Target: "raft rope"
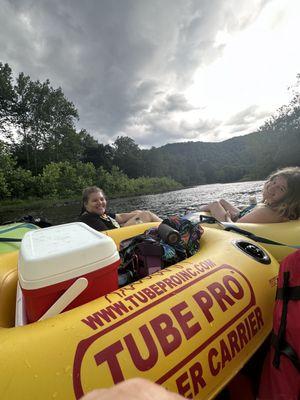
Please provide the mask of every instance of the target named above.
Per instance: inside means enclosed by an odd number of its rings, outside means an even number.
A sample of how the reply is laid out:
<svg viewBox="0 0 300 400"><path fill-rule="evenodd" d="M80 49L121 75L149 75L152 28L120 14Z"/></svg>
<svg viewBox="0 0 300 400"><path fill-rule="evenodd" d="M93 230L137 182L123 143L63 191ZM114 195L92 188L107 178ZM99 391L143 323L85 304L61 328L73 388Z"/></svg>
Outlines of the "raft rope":
<svg viewBox="0 0 300 400"><path fill-rule="evenodd" d="M200 216L200 222L205 223L212 224L216 223L220 225L226 231L232 231L243 235L257 242L266 244L289 247L296 249L300 249L300 245L291 245L278 242L268 239L264 237L258 236L246 230L239 228L236 226L229 223L223 222L222 222L211 216L201 215Z"/></svg>

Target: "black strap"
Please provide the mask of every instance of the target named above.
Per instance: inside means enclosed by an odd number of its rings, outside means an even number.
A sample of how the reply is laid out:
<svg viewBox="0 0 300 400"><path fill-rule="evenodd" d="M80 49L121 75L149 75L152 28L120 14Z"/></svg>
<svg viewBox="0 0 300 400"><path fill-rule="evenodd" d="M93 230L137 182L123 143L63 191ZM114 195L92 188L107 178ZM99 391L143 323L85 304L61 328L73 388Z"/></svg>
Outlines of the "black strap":
<svg viewBox="0 0 300 400"><path fill-rule="evenodd" d="M22 240L23 239L17 238L12 238L0 237L0 243L3 242L21 242Z"/></svg>
<svg viewBox="0 0 300 400"><path fill-rule="evenodd" d="M300 286L295 286L293 287L289 287L284 289L282 288L278 288L277 291L276 296L276 300L283 300L283 299L285 295L288 299L289 300L300 300Z"/></svg>
<svg viewBox="0 0 300 400"><path fill-rule="evenodd" d="M235 225L229 223L223 222L218 221L217 219L211 216L200 215L200 222L205 223L214 224L216 223L223 227L224 231L232 231L243 235L257 242L262 243L273 245L290 247L291 248L300 249L300 245L290 245L278 242L262 237L256 235L246 230L240 228Z"/></svg>
<svg viewBox="0 0 300 400"><path fill-rule="evenodd" d="M52 224L42 217L34 217L30 215L27 215L20 218L20 219L2 222L1 225L6 225L16 223L24 223L37 226L41 228L49 227L53 225Z"/></svg>
<svg viewBox="0 0 300 400"><path fill-rule="evenodd" d="M286 356L292 363L296 369L300 372L300 360L296 352L285 340L280 343L279 342L278 337L273 331L272 336L272 344L275 348L275 352L277 351L282 355ZM273 363L274 367L278 369L279 365L278 366L274 365L274 360Z"/></svg>
<svg viewBox="0 0 300 400"><path fill-rule="evenodd" d="M291 272L287 271L283 273L283 284L282 291L283 299L282 312L280 324L278 332L278 345L276 349L275 347L275 352L274 356L273 365L278 369L280 365L280 355L281 349L285 340L286 323L288 306L288 302L289 300L287 296L286 296L289 285L289 281L290 273Z"/></svg>

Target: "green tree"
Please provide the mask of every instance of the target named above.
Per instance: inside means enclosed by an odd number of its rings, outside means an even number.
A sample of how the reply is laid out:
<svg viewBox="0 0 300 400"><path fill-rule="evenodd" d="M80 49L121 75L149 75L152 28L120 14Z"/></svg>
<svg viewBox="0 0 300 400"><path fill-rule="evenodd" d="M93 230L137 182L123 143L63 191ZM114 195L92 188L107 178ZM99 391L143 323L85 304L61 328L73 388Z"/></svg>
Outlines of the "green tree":
<svg viewBox="0 0 300 400"><path fill-rule="evenodd" d="M85 130L81 130L79 133L83 149L82 162L92 162L96 168L101 166L107 170L110 170L112 167L113 159L113 155L114 149L109 145L104 145L100 143L95 139Z"/></svg>
<svg viewBox="0 0 300 400"><path fill-rule="evenodd" d="M80 195L84 187L92 185L96 179L96 172L95 168L91 163L85 164L79 162L75 164L65 161L66 162L51 163L44 167L40 180L42 188L43 197L67 197L76 195Z"/></svg>
<svg viewBox="0 0 300 400"><path fill-rule="evenodd" d="M65 126L66 127L58 128L57 129L54 141L53 137L49 137L49 142L45 144L42 154L44 161L44 165L50 162L54 162L67 161L74 163L82 159L82 157L84 150L80 137L74 128Z"/></svg>
<svg viewBox="0 0 300 400"><path fill-rule="evenodd" d="M296 83L289 88L291 95L291 99L289 103L279 108L273 116L266 121L259 130L262 132L270 132L279 131L283 133L287 133L293 131L299 131L300 127L300 74L297 74Z"/></svg>
<svg viewBox="0 0 300 400"><path fill-rule="evenodd" d="M6 172L11 170L14 169L15 165L14 161L8 153L7 149L7 145L4 142L0 141L0 198L3 199L9 197L11 193L9 189L9 187L7 179Z"/></svg>
<svg viewBox="0 0 300 400"><path fill-rule="evenodd" d="M36 179L32 176L31 171L25 170L17 166L17 162L9 153L7 149L9 147L5 144L0 142L0 198L25 198L36 195Z"/></svg>
<svg viewBox="0 0 300 400"><path fill-rule="evenodd" d="M113 163L121 169L127 176L131 178L135 178L139 176L142 169L143 164L141 155L141 151L139 147L132 138L126 136L122 137L118 137L113 145L114 151Z"/></svg>
<svg viewBox="0 0 300 400"><path fill-rule="evenodd" d="M10 192L10 197L17 199L24 199L37 196L39 192L38 193L37 182L36 177L32 176L31 171L18 167L14 168L16 169L11 170L6 174L6 178L8 183L8 187Z"/></svg>
<svg viewBox="0 0 300 400"><path fill-rule="evenodd" d="M8 64L2 64L0 61L0 131L7 131L7 126L11 124L13 115L13 107L15 99L15 94L13 86L13 82L12 73L11 69Z"/></svg>
<svg viewBox="0 0 300 400"><path fill-rule="evenodd" d="M45 107L49 120L49 126L45 133L44 142L44 146L47 150L51 149L50 158L51 161L61 161L61 150L64 149L70 148L67 159L79 160L78 159L81 155L82 149L80 145L80 139L75 130L74 120L79 119L78 112L73 103L66 98L61 88L54 89L50 86L48 95L45 99ZM72 159L70 154L74 154Z"/></svg>
<svg viewBox="0 0 300 400"><path fill-rule="evenodd" d="M15 87L16 99L14 106L15 115L14 122L15 126L17 127L18 141L16 141L12 138L13 143L16 148L18 148L18 143L19 141L24 149L27 170L31 168L31 163L30 154L32 150L31 126L32 124L31 101L33 94L33 89L31 81L29 76L25 76L23 73L19 73Z"/></svg>
<svg viewBox="0 0 300 400"><path fill-rule="evenodd" d="M3 171L0 170L0 198L1 200L5 199L10 196L10 192L4 175Z"/></svg>
<svg viewBox="0 0 300 400"><path fill-rule="evenodd" d="M78 118L78 113L73 103L66 99L61 88L55 89L52 88L49 80L42 82L38 80L34 82L31 81L29 76L20 73L17 79L15 87L16 99L14 107L15 114L14 121L17 131L18 136L17 140L12 140L14 151L22 165L36 173L40 171L47 162L58 161L65 159L71 159L76 162L81 156L82 150L80 143L80 139L77 135L74 125L74 120ZM66 156L68 152L67 158L61 158Z"/></svg>

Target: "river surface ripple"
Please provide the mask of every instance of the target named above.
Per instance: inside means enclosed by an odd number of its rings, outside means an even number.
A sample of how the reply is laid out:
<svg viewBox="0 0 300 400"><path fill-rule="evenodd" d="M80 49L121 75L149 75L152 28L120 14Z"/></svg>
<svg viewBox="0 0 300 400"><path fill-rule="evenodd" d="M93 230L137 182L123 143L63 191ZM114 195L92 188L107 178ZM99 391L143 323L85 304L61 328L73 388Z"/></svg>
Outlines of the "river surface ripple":
<svg viewBox="0 0 300 400"><path fill-rule="evenodd" d="M188 212L199 211L199 207L212 201L217 199L224 198L237 206L246 205L249 203L249 196L256 196L258 201L261 201L261 192L264 181L252 181L248 182L242 182L223 184L218 184L202 185L186 189L159 194L117 199L112 199L109 203L109 210L117 213L139 209L149 209L158 215L163 218L170 215L177 214L182 215ZM54 207L39 209L30 208L30 203L24 210L20 210L16 213L0 213L1 221L13 220L25 215L41 216L47 218L51 223L56 224L77 221L80 211L80 204L60 204Z"/></svg>

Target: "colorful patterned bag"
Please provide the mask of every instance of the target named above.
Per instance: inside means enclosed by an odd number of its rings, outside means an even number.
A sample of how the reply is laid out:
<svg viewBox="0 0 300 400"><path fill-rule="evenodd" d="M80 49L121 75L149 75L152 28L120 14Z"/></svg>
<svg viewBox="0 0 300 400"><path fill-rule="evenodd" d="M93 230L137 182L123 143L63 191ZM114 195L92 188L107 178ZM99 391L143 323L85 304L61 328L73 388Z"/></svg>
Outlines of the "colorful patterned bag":
<svg viewBox="0 0 300 400"><path fill-rule="evenodd" d="M200 240L203 230L199 223L194 223L186 219L175 216L163 220L162 224L165 224L179 232L180 239L177 243L171 244L166 243L160 236L158 228L151 228L142 234L126 240L122 241L120 245L120 256L122 261L119 270L119 284L122 286L134 280L140 279L157 271L172 265L193 255L199 250L200 244Z"/></svg>

